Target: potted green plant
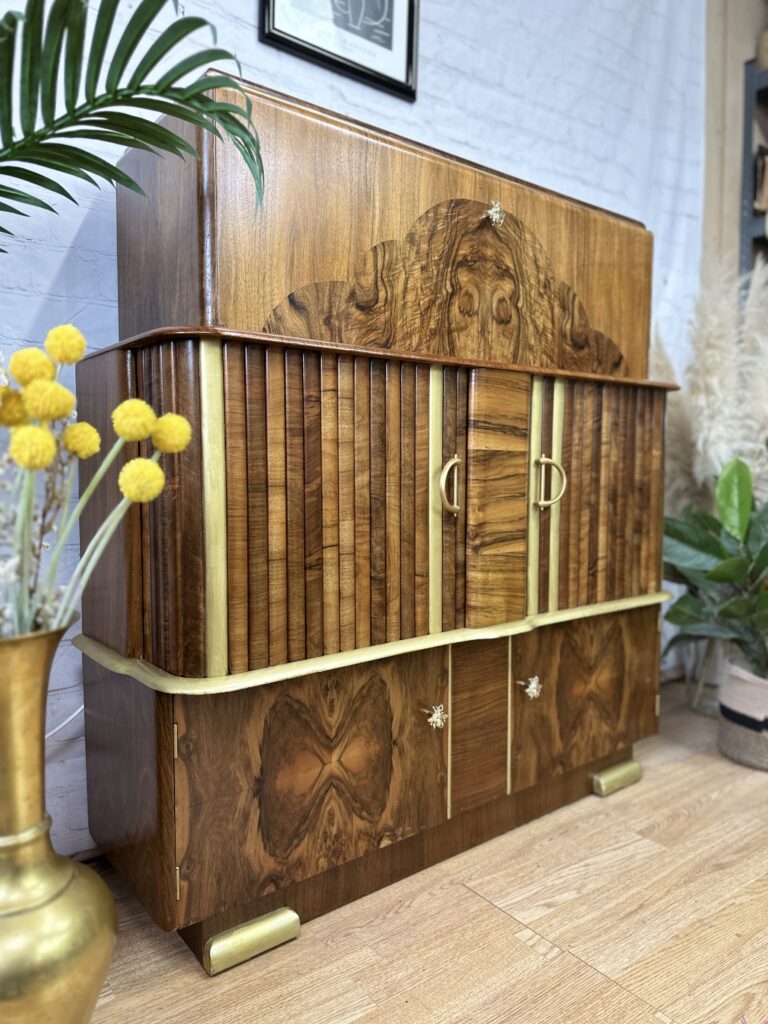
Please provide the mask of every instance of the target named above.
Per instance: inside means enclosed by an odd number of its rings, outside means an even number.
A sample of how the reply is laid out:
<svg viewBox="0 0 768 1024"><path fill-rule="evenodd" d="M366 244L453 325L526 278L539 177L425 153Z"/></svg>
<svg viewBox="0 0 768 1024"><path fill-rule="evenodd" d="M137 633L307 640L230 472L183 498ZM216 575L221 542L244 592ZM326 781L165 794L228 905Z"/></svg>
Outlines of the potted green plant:
<svg viewBox="0 0 768 1024"><path fill-rule="evenodd" d="M671 642L724 640L729 654L719 692L720 715L719 748L726 756L747 765L768 769L768 503L755 507L752 474L746 463L736 457L727 464L718 478L715 499L717 515L689 508L682 518L666 517L664 547L665 578L685 584L686 591L667 612L666 619L680 630Z"/></svg>

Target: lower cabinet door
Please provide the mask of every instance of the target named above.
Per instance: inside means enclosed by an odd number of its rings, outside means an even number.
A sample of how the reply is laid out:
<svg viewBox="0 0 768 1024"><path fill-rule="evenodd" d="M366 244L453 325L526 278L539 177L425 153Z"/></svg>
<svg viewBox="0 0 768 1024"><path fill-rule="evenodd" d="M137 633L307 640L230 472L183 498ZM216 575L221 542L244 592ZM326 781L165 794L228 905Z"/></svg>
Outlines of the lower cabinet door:
<svg viewBox="0 0 768 1024"><path fill-rule="evenodd" d="M443 650L435 649L228 694L177 697L175 710L179 736L176 766L176 841L180 872L180 925L192 923L225 908L307 878L443 822L447 816L446 729L431 728L428 719L432 706L448 703Z"/></svg>
<svg viewBox="0 0 768 1024"><path fill-rule="evenodd" d="M540 628L531 633L512 637L512 662L514 701L512 776L514 792L522 790L625 748L656 731L656 702L659 654L658 607L653 606Z"/></svg>

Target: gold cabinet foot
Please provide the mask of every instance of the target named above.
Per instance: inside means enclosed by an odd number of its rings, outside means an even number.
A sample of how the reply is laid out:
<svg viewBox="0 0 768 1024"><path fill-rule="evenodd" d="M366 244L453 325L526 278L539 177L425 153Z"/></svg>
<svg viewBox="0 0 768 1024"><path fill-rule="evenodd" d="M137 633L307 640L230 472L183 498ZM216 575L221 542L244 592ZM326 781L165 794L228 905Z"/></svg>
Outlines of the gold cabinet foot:
<svg viewBox="0 0 768 1024"><path fill-rule="evenodd" d="M593 792L598 795L605 797L638 781L642 778L642 768L635 760L628 760L597 773L592 776Z"/></svg>
<svg viewBox="0 0 768 1024"><path fill-rule="evenodd" d="M205 943L202 959L203 967L210 976L214 976L273 948L298 937L300 933L300 921L298 915L290 908L284 907L210 937Z"/></svg>

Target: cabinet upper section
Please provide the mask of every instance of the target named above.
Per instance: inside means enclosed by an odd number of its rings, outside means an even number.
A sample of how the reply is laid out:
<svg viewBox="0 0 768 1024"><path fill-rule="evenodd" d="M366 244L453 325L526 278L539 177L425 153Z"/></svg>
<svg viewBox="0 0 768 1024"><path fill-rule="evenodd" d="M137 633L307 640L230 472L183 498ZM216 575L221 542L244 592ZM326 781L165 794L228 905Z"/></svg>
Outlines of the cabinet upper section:
<svg viewBox="0 0 768 1024"><path fill-rule="evenodd" d="M201 162L164 161L137 151L126 156L126 169L142 184L148 198L118 190L118 262L121 336L128 337L154 328L189 325L272 333L349 345L641 378L647 373L652 239L640 225L278 95L248 87L265 163L267 197L257 213L249 175L236 150L187 125L173 125L201 150Z"/></svg>

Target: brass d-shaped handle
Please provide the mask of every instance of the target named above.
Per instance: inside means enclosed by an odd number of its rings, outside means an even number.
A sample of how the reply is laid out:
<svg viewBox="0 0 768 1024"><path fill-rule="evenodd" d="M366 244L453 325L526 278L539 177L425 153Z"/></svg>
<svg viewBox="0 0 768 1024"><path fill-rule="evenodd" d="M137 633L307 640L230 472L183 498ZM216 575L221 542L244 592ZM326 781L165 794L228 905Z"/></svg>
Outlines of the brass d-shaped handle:
<svg viewBox="0 0 768 1024"><path fill-rule="evenodd" d="M452 458L447 461L443 467L440 475L439 484L439 491L442 504L445 510L457 516L460 510L460 507L457 502L458 494L458 469L462 460L456 453ZM448 476L453 469L457 469L454 476L453 499L453 503L449 500L446 493Z"/></svg>
<svg viewBox="0 0 768 1024"><path fill-rule="evenodd" d="M536 504L539 509L544 509L552 506L561 500L567 488L567 477L565 471L561 465L553 459L542 454L535 462L541 467L540 476L540 496ZM559 493L554 497L550 499L545 499L545 466L549 466L561 476L561 485Z"/></svg>

